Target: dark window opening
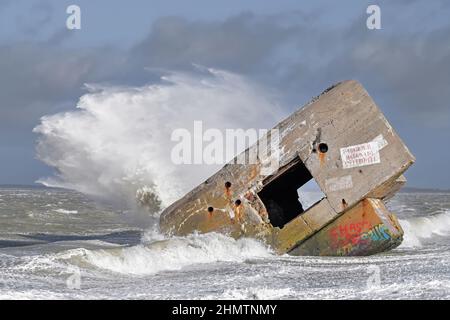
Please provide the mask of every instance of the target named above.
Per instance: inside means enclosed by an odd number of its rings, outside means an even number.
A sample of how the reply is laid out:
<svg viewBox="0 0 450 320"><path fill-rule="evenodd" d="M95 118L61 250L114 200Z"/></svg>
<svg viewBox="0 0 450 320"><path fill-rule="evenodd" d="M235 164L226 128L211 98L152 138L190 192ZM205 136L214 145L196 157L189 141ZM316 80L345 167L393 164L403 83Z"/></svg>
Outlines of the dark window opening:
<svg viewBox="0 0 450 320"><path fill-rule="evenodd" d="M279 174L273 177L270 177L264 182L265 186L263 188L258 194L261 200L264 204L267 210L271 224L275 227L279 227L281 228L287 223L296 217L301 214L311 206L310 204L307 205L300 203L298 189L304 185L313 178L311 174L304 164L298 159L296 163L290 166L286 169L282 169Z"/></svg>

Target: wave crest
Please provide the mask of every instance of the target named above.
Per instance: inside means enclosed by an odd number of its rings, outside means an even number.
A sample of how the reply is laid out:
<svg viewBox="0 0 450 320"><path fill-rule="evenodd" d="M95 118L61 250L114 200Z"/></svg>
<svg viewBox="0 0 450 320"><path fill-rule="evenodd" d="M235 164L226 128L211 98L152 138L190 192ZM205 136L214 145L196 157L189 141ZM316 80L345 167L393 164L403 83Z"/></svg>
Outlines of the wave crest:
<svg viewBox="0 0 450 320"><path fill-rule="evenodd" d="M190 74L175 72L163 77L161 83L138 87L89 87L90 92L81 97L76 110L43 117L34 132L38 134L37 157L56 171L55 175L37 181L47 186L69 188L129 207L137 203L156 212L168 205L219 169L220 165L176 165L171 162L170 153L174 143L170 140L173 130L180 128L192 129L194 120L202 120L204 129L215 128L220 130L239 128L270 128L282 115L281 109L271 101L268 91L254 85L242 77L228 72L210 69L198 74Z"/></svg>
<svg viewBox="0 0 450 320"><path fill-rule="evenodd" d="M249 259L267 257L271 255L270 250L261 243L253 239L244 238L236 240L221 234L212 233L198 235L194 234L186 237L179 237L153 242L147 245L139 245L131 247L123 248L92 250L83 249L83 253L77 252L75 261L82 257L82 260L95 267L123 274L144 275L148 275L166 271L170 271L179 270L190 265L220 262L243 262ZM74 261L74 255L66 253L70 260Z"/></svg>
<svg viewBox="0 0 450 320"><path fill-rule="evenodd" d="M450 235L450 211L445 211L445 212L426 217L417 217L406 219L399 219L401 225L404 231L404 239L402 243L401 247L418 247L422 246L422 242L423 240L431 238L436 235L441 236L446 236Z"/></svg>

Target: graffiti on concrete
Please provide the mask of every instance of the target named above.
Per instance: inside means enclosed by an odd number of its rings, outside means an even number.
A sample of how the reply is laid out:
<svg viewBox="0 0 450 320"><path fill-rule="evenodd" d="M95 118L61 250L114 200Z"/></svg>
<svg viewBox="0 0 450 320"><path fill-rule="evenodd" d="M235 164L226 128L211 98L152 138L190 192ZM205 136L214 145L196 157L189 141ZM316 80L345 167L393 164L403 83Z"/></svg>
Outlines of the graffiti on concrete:
<svg viewBox="0 0 450 320"><path fill-rule="evenodd" d="M330 238L332 239L332 243L336 244L338 246L343 246L349 243L358 244L360 236L363 231L370 229L370 222L366 220L362 220L361 222L356 222L340 225L330 230Z"/></svg>
<svg viewBox="0 0 450 320"><path fill-rule="evenodd" d="M371 229L367 232L362 234L361 236L361 240L381 241L386 240L390 240L391 238L388 228L383 224L378 224Z"/></svg>
<svg viewBox="0 0 450 320"><path fill-rule="evenodd" d="M339 255L347 255L356 249L370 245L371 242L385 241L391 239L389 231L385 225L381 223L372 227L369 221L363 220L359 222L346 224L338 226L330 230L331 247L335 249Z"/></svg>

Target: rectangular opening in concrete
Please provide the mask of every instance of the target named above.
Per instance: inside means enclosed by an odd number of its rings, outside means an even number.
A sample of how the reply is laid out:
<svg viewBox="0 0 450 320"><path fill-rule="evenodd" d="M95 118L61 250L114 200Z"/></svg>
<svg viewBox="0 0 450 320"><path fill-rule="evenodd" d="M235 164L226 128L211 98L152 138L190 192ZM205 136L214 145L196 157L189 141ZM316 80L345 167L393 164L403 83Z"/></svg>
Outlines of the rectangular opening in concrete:
<svg viewBox="0 0 450 320"><path fill-rule="evenodd" d="M263 182L265 187L257 194L265 205L271 224L275 227L282 227L287 223L302 213L315 203L301 203L299 193L303 194L301 187L313 179L312 175L300 159L296 159L294 162L279 170L278 174L268 178ZM316 190L321 193L320 189Z"/></svg>
<svg viewBox="0 0 450 320"><path fill-rule="evenodd" d="M314 178L313 178L303 185L297 190L299 200L302 205L304 210L306 211L307 210L316 204L321 200L327 196L322 192L322 191Z"/></svg>

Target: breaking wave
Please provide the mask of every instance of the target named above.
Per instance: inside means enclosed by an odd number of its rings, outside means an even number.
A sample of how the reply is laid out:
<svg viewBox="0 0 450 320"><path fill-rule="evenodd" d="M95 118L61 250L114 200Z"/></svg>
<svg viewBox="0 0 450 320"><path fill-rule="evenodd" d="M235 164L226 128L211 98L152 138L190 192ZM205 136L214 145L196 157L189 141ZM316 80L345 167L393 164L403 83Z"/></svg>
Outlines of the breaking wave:
<svg viewBox="0 0 450 320"><path fill-rule="evenodd" d="M175 165L170 160L170 152L175 143L170 140L173 129L185 128L191 131L195 120L202 120L204 129L215 128L222 130L226 128L271 128L283 115L279 106L271 100L271 94L240 76L224 71L209 69L193 74L175 72L161 78L161 83L138 87L105 87L87 86L89 92L80 98L76 110L45 116L33 131L38 134L37 155L40 160L56 170L54 175L37 181L47 186L69 188L130 207L135 203L142 204L155 213L175 200L220 168L216 165Z"/></svg>
<svg viewBox="0 0 450 320"><path fill-rule="evenodd" d="M423 241L437 235L440 236L446 236L450 235L450 211L445 211L445 212L426 217L415 217L407 219L400 219L400 223L404 231L404 239L401 247L418 247L422 246Z"/></svg>
<svg viewBox="0 0 450 320"><path fill-rule="evenodd" d="M78 249L65 253L61 258L67 258L73 263L89 264L97 268L123 274L142 275L149 275L161 272L179 270L190 265L220 262L243 262L249 259L268 257L272 254L269 249L261 243L253 239L244 238L236 240L221 234L213 233L199 235L195 234L185 237L179 237L153 242L149 244L123 248L105 249L96 250Z"/></svg>

